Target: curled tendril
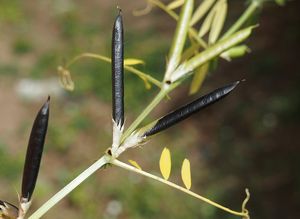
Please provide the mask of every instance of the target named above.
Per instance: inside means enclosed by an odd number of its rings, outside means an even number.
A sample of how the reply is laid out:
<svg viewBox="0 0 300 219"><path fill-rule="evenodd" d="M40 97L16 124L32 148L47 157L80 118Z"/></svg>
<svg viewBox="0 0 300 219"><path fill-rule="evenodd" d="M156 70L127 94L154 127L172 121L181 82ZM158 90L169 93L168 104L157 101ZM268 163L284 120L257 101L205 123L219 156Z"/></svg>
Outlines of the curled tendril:
<svg viewBox="0 0 300 219"><path fill-rule="evenodd" d="M142 16L147 14L150 13L153 7L153 5L148 1L147 0L147 4L145 8L136 10L133 11L133 15L136 16Z"/></svg>
<svg viewBox="0 0 300 219"><path fill-rule="evenodd" d="M246 208L246 204L247 204L250 198L250 193L248 188L245 189L246 197L243 202L242 205L242 211L244 214L244 215L243 219L250 219L249 212Z"/></svg>

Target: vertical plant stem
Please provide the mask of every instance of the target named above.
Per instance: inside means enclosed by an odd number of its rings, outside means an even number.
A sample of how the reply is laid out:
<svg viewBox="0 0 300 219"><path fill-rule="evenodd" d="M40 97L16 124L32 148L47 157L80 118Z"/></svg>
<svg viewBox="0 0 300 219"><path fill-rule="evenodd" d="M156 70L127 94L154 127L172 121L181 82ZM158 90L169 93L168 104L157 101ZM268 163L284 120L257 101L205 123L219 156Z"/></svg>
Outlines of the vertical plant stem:
<svg viewBox="0 0 300 219"><path fill-rule="evenodd" d="M167 69L165 74L164 81L169 81L170 76L172 72L176 69L180 61L183 49L186 41L186 37L188 32L190 20L192 15L194 2L193 0L186 0L183 6L182 7L174 36L169 53L169 59L167 65Z"/></svg>
<svg viewBox="0 0 300 219"><path fill-rule="evenodd" d="M224 38L228 37L240 29L245 22L249 19L260 5L262 3L258 0L252 0L251 4L249 6L246 10L241 16L231 27L222 37L221 40L226 39Z"/></svg>
<svg viewBox="0 0 300 219"><path fill-rule="evenodd" d="M244 212L240 212L232 210L217 203L208 199L193 192L176 184L162 178L149 173L139 169L127 164L120 161L116 159L110 160L111 164L118 166L122 168L136 173L142 175L160 182L169 186L176 189L181 191L192 196L205 202L220 209L229 213L237 216L241 216L245 218L249 218L249 216L248 214Z"/></svg>
<svg viewBox="0 0 300 219"><path fill-rule="evenodd" d="M109 155L104 155L98 160L94 163L88 168L79 175L67 185L57 193L45 203L35 212L27 219L38 219L40 218L49 210L56 204L66 196L96 171L102 167L106 164L109 163L110 157L107 156Z"/></svg>

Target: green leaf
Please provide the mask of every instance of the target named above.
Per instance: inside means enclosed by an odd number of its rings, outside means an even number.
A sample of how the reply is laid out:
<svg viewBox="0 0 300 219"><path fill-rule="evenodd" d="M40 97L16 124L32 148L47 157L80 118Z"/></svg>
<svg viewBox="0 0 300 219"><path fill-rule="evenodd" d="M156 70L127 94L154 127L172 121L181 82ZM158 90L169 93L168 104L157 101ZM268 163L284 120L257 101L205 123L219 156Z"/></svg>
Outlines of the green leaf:
<svg viewBox="0 0 300 219"><path fill-rule="evenodd" d="M168 61L166 73L164 79L166 81L168 81L171 75L178 65L180 61L182 52L186 41L186 37L189 29L189 25L193 9L194 0L186 0L185 3L182 8L181 11L178 23L176 29L171 48L169 54L169 61Z"/></svg>
<svg viewBox="0 0 300 219"><path fill-rule="evenodd" d="M159 163L161 173L165 180L168 180L171 172L171 158L170 151L169 149L165 147L162 152L161 155Z"/></svg>
<svg viewBox="0 0 300 219"><path fill-rule="evenodd" d="M145 62L143 60L131 58L126 58L128 59L124 59L124 64L125 66L129 66L141 64L145 64Z"/></svg>
<svg viewBox="0 0 300 219"><path fill-rule="evenodd" d="M187 189L189 190L191 187L192 182L191 178L190 161L188 159L184 159L182 166L181 172L181 176L184 184Z"/></svg>
<svg viewBox="0 0 300 219"><path fill-rule="evenodd" d="M233 47L226 51L221 54L220 56L225 59L229 61L231 61L232 58L235 58L243 56L248 52L250 52L250 50L248 46L244 45L241 45Z"/></svg>
<svg viewBox="0 0 300 219"><path fill-rule="evenodd" d="M209 36L209 43L211 44L215 43L219 36L224 25L225 20L227 12L228 5L227 4L227 0L220 0L217 5L215 15L212 24Z"/></svg>
<svg viewBox="0 0 300 219"><path fill-rule="evenodd" d="M197 68L196 69L194 74L193 79L191 84L189 93L192 94L196 94L194 93L198 92L202 85L207 74L209 67L209 62L208 62L203 65Z"/></svg>
<svg viewBox="0 0 300 219"><path fill-rule="evenodd" d="M200 28L198 35L199 37L203 37L210 29L216 12L216 7L218 4L217 2L215 5L210 11L203 22L203 23Z"/></svg>
<svg viewBox="0 0 300 219"><path fill-rule="evenodd" d="M242 42L249 37L252 31L252 29L256 27L257 26L252 26L247 28L246 28L237 32L229 37L225 38L225 39L220 41L192 58L189 60L180 65L177 69L172 75L171 81L173 82L178 80L179 79L184 77L198 67L218 56L223 52L238 44Z"/></svg>
<svg viewBox="0 0 300 219"><path fill-rule="evenodd" d="M136 161L132 160L128 160L129 163L133 166L140 170L142 170L142 169L138 163Z"/></svg>
<svg viewBox="0 0 300 219"><path fill-rule="evenodd" d="M203 0L201 4L198 7L194 13L191 19L190 25L192 26L198 22L208 11L214 3L217 0Z"/></svg>
<svg viewBox="0 0 300 219"><path fill-rule="evenodd" d="M171 10L175 9L183 5L185 0L176 0L172 2L167 5L167 7L170 11Z"/></svg>

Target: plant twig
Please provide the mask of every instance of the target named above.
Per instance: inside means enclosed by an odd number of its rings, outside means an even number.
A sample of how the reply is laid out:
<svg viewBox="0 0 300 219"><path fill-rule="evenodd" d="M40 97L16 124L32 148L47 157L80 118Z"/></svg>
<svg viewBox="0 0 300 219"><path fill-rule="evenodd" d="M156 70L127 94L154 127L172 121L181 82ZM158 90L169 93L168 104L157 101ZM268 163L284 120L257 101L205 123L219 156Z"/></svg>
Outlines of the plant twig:
<svg viewBox="0 0 300 219"><path fill-rule="evenodd" d="M87 58L85 57L97 59L103 61L110 63L111 63L111 59L105 56L99 55L100 54L88 53L83 53L81 54L76 56L68 62L65 66L67 69L77 61L82 58ZM133 73L142 79L142 80L147 81L147 80L151 82L158 87L161 88L161 82L154 78L148 74L146 74L143 72L131 66L124 65L124 68L129 71Z"/></svg>
<svg viewBox="0 0 300 219"><path fill-rule="evenodd" d="M221 40L226 39L224 38L228 37L240 29L244 24L253 14L259 6L260 6L261 2L257 0L252 0L251 4L248 7L245 11L239 18L221 38Z"/></svg>
<svg viewBox="0 0 300 219"><path fill-rule="evenodd" d="M94 163L91 166L81 173L73 180L62 189L58 192L45 203L36 211L27 219L38 219L40 218L49 210L56 204L66 196L84 181L95 172L106 164L109 163L110 158L108 155L104 155Z"/></svg>
<svg viewBox="0 0 300 219"><path fill-rule="evenodd" d="M241 212L233 210L232 210L217 203L209 199L195 193L191 191L176 184L154 175L147 172L139 169L120 161L116 159L113 159L109 162L112 164L118 166L122 168L136 173L142 175L160 182L185 193L203 201L213 206L234 215L243 217L244 218L249 218L248 212Z"/></svg>

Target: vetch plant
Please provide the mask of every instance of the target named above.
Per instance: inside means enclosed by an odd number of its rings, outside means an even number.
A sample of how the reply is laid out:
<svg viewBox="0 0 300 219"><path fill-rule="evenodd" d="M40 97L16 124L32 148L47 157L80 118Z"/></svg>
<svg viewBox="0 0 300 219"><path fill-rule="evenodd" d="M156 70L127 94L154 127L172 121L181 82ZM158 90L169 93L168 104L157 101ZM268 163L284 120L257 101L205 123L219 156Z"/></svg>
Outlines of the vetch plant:
<svg viewBox="0 0 300 219"><path fill-rule="evenodd" d="M259 0L252 0L249 6L237 21L223 34L223 29L228 9L227 0L203 0L198 7L194 7L194 0L179 0L171 1L167 6L158 0L147 0L148 4L146 10L134 12L140 15L150 11L151 7L158 6L178 22L168 56L165 73L161 81L135 67L135 66L145 62L135 58L124 58L124 35L122 13L120 9L113 25L111 58L99 54L85 53L76 56L63 66L58 66L58 71L60 82L65 89L72 91L75 87L74 83L71 78L70 67L82 58L88 57L111 63L112 69L112 144L100 158L81 173L32 214L28 219L35 219L40 218L49 210L95 172L111 164L160 182L229 213L246 219L250 217L246 205L250 197L249 192L246 188L246 199L242 202L240 211L233 210L191 191L192 183L192 174L190 161L186 158L182 161L181 176L184 187L168 180L172 167L171 151L167 148L163 149L159 162L162 177L154 175L142 169L136 161L130 160L128 164L119 160L120 155L129 149L146 144L150 138L222 99L232 92L240 84L239 80L220 87L171 112L147 125L142 126L145 119L152 111L168 94L179 86L188 78L193 77L189 93L197 93L212 65L219 59L229 60L246 54L249 50L245 43L255 26L243 27L249 19L265 1ZM47 128L49 112L49 99L39 112L33 126L25 162L22 186L19 208L5 201L0 201L0 218L24 218L31 203L32 195L36 182ZM124 70L133 73L143 80L147 89L150 89L152 84L159 88L159 92L134 121L126 129L124 117ZM175 12L176 8L180 8L180 15Z"/></svg>

